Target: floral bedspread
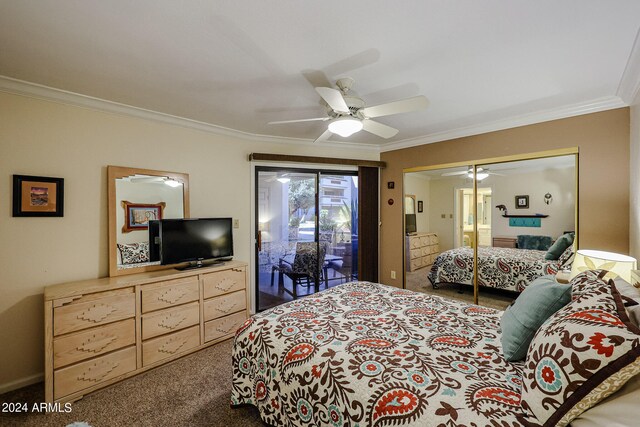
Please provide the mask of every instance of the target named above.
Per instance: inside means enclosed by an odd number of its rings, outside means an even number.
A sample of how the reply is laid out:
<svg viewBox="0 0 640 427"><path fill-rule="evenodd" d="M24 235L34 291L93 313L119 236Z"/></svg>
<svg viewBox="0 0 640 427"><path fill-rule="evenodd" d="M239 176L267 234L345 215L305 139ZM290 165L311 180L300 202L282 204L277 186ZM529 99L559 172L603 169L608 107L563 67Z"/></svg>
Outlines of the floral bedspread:
<svg viewBox="0 0 640 427"><path fill-rule="evenodd" d="M506 362L501 355L499 329L500 311L374 283L354 282L326 290L315 295L278 306L250 318L236 333L232 357L233 365L232 406L247 404L257 406L263 421L272 426L491 426L510 427L519 426L522 365Z"/></svg>
<svg viewBox="0 0 640 427"><path fill-rule="evenodd" d="M478 284L482 286L497 288L520 292L534 280L540 276L556 274L561 266L559 261L544 259L546 251L508 248L488 247L478 249ZM473 284L473 250L469 248L456 248L441 253L434 262L428 276L432 284L444 283Z"/></svg>

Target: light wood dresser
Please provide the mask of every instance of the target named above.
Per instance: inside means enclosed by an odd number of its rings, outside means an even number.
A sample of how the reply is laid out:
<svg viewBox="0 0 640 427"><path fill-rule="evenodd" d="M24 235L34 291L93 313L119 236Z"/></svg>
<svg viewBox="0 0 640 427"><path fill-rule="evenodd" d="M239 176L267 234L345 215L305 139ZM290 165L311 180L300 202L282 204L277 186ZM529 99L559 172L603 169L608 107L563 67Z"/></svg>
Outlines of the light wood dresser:
<svg viewBox="0 0 640 427"><path fill-rule="evenodd" d="M45 397L47 402L74 401L88 393L231 337L249 316L247 263L231 261L222 265L182 271L175 269L52 285L45 288Z"/></svg>
<svg viewBox="0 0 640 427"><path fill-rule="evenodd" d="M405 247L406 267L407 271L412 272L431 265L439 253L439 237L434 233L419 232L405 237Z"/></svg>

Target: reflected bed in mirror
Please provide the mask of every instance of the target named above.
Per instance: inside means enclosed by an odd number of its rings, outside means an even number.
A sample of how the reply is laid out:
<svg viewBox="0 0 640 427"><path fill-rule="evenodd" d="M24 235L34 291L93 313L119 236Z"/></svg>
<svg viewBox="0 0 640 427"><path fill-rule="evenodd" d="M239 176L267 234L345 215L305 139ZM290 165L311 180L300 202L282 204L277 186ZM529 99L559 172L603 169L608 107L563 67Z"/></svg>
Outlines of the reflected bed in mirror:
<svg viewBox="0 0 640 427"><path fill-rule="evenodd" d="M170 268L170 266L161 266L159 261L150 256L149 226L151 220L189 218L188 174L113 166L108 166L109 195L109 254L110 276L114 276Z"/></svg>

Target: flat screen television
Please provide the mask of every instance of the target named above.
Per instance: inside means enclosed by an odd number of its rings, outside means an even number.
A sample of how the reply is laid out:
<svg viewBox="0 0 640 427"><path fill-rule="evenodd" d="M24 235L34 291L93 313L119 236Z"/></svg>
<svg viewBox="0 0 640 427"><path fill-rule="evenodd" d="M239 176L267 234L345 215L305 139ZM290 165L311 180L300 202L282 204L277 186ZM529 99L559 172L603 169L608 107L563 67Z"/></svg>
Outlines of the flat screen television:
<svg viewBox="0 0 640 427"><path fill-rule="evenodd" d="M200 218L198 219L165 219L158 221L158 230L159 256L161 265L176 264L190 261L190 267L199 267L209 263L220 262L232 259L233 255L233 245L232 218Z"/></svg>

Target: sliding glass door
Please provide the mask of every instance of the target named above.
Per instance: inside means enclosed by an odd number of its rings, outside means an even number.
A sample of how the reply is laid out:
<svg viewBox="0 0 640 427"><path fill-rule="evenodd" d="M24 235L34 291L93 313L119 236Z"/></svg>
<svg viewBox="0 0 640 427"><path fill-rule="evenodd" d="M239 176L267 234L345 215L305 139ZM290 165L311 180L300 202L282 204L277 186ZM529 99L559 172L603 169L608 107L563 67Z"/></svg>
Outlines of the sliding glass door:
<svg viewBox="0 0 640 427"><path fill-rule="evenodd" d="M353 173L300 169L256 167L256 286L257 312L283 303L357 278L357 174Z"/></svg>

